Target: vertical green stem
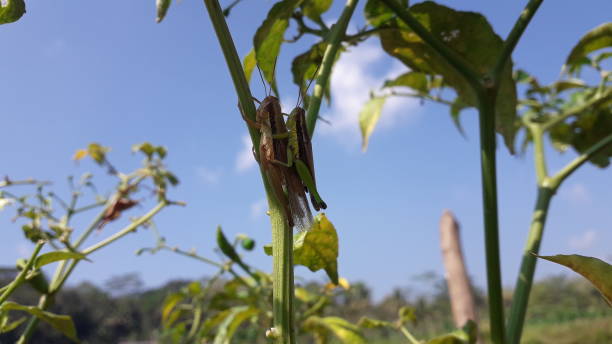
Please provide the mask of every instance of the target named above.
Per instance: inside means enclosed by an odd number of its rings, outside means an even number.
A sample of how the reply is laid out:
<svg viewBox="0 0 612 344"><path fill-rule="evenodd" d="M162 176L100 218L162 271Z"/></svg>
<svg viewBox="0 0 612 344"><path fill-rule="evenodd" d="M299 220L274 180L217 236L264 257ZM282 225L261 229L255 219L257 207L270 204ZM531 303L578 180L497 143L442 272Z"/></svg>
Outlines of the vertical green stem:
<svg viewBox="0 0 612 344"><path fill-rule="evenodd" d="M483 188L483 201L485 240L489 313L492 343L501 344L505 343L504 328L504 316L499 247L498 220L496 168L495 113L495 107L496 89L487 89L487 92L480 93L479 100L480 141L482 182Z"/></svg>
<svg viewBox="0 0 612 344"><path fill-rule="evenodd" d="M336 23L332 28L327 38L328 44L325 50L320 71L318 74L306 116L307 122L308 134L312 137L316 124L324 91L328 84L331 74L332 68L341 45L342 37L344 37L345 33L358 1L359 0L347 0L345 7L340 17Z"/></svg>
<svg viewBox="0 0 612 344"><path fill-rule="evenodd" d="M294 296L293 273L293 249L292 228L288 226L288 222L278 202L273 195L264 172L260 171L268 199L272 229L273 255L273 303L274 329L280 334L275 342L285 344L295 344L293 325L293 300ZM220 6L217 0L204 0L209 15L223 53L237 93L239 98L241 108L249 118L255 120L255 109L249 87L230 33ZM253 145L258 148L260 135L257 130L249 127Z"/></svg>
<svg viewBox="0 0 612 344"><path fill-rule="evenodd" d="M283 212L277 201L273 197L269 197L270 216L272 227L273 269L273 314L274 328L277 332L276 343L281 344L295 344L295 336L293 322L294 276L293 269L293 235L292 228L288 225Z"/></svg>
<svg viewBox="0 0 612 344"><path fill-rule="evenodd" d="M530 293L534 275L537 259L533 254L538 254L549 207L552 198L556 190L548 187L538 187L538 193L537 200L533 214L527 242L523 254L519 275L516 284L508 321L508 344L518 344L520 340Z"/></svg>

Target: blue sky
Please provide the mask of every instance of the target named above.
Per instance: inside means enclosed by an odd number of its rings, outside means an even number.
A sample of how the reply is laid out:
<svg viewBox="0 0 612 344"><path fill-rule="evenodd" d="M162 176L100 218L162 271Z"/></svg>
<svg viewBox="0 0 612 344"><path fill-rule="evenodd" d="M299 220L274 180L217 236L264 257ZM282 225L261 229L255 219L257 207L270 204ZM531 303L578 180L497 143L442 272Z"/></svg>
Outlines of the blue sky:
<svg viewBox="0 0 612 344"><path fill-rule="evenodd" d="M57 191L65 191L65 176L92 170L103 186L109 185L102 171L87 161L77 165L70 159L76 150L95 140L113 148L110 157L117 167L127 170L136 167L140 158L130 155L130 146L146 140L169 148L168 165L182 180L170 197L188 202L187 208L170 208L157 218L158 227L169 243L187 249L195 247L202 256L218 257L213 251L215 226L222 225L227 234L246 233L262 244L270 241L263 189L245 137L247 131L236 107L237 99L202 2L189 0L174 3L164 23L155 25L155 1L128 1L114 8L103 2L57 1L51 2L29 1L27 14L17 23L0 26L0 44L3 48L0 174L16 179L32 177L54 181ZM378 297L398 286L411 285L414 276L430 270L443 274L438 237L438 220L444 209L451 209L460 220L467 265L477 285L485 286L485 269L482 223L477 120L474 111L466 111L461 118L468 137L464 140L453 126L445 107L408 101L397 101L388 106L365 154L361 153L357 116L371 89L379 87L384 79L406 71L400 64L383 55L376 37L342 55L332 77L333 104L320 112L332 125L319 124L314 142L319 189L329 207L326 213L340 234L339 274L353 281L366 281ZM569 178L553 202L542 248L543 254L578 253L610 259L612 254L610 171L587 166ZM514 54L515 66L525 68L546 83L556 79L568 51L584 33L610 18L612 2L597 0L584 7L568 1L544 2ZM151 233L141 231L93 255L93 264L83 263L74 273L71 284L85 279L100 283L120 273L138 272L148 286L156 286L171 278L194 278L213 273L212 268L171 253L135 256L135 249L155 244ZM500 148L498 160L503 283L510 287L514 282L535 199L535 181L531 152L516 158ZM273 2L246 1L233 10L228 22L241 56L251 49L252 34ZM505 38L524 2L443 1L450 6L485 13L498 34ZM0 243L0 264L9 265L32 249L6 211L0 214L3 239ZM298 92L289 72L292 57L306 50L313 40L309 38L297 44L283 46L277 69L282 102L292 107ZM576 156L571 152L561 155L549 149L549 168L554 171ZM245 258L264 270L271 270L271 260L258 249ZM549 262L539 263L537 277L563 271ZM298 267L297 274L306 279L324 280L324 275ZM333 22L343 4L339 1L324 19ZM92 244L120 226L119 222L93 237ZM352 30L361 25L363 4L359 5ZM253 94L264 97L260 82L253 82Z"/></svg>

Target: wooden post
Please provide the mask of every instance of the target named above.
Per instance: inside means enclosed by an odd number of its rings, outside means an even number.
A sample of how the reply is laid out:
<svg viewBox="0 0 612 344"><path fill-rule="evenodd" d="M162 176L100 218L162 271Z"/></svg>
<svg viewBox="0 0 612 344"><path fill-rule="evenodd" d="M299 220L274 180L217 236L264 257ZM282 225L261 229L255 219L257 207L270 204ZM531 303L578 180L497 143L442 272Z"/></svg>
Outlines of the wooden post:
<svg viewBox="0 0 612 344"><path fill-rule="evenodd" d="M445 276L447 281L453 316L455 324L458 328L462 327L470 319L477 323L477 315L471 286L462 252L459 231L459 225L451 212L445 209L440 221L440 241L444 264L446 272Z"/></svg>

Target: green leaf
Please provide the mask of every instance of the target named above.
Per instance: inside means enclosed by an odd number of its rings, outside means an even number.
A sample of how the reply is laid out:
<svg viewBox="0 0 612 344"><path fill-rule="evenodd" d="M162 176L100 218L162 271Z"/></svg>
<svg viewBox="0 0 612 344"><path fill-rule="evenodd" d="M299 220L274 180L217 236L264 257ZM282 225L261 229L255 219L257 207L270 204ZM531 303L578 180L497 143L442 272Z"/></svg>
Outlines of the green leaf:
<svg viewBox="0 0 612 344"><path fill-rule="evenodd" d="M64 315L59 315L44 311L37 307L31 306L25 306L9 301L8 301L0 305L0 311L16 310L27 312L41 320L46 322L59 331L67 337L75 342L79 342L74 324L70 316Z"/></svg>
<svg viewBox="0 0 612 344"><path fill-rule="evenodd" d="M386 81L383 87L395 87L399 86L408 87L420 93L427 93L429 92L427 76L425 73L411 71L401 75L395 79Z"/></svg>
<svg viewBox="0 0 612 344"><path fill-rule="evenodd" d="M302 0L283 0L276 3L269 11L267 17L262 24L257 30L254 37L253 42L257 64L261 69L266 79L278 95L274 76L276 61L280 51L280 47L284 39L284 34L289 24L289 20L295 8L301 4Z"/></svg>
<svg viewBox="0 0 612 344"><path fill-rule="evenodd" d="M416 320L415 309L411 307L403 306L405 307L401 307L398 311L398 319L400 324L405 324L409 322L413 322Z"/></svg>
<svg viewBox="0 0 612 344"><path fill-rule="evenodd" d="M299 88L302 96L304 99L307 91L306 88L307 84L314 78L317 70L321 64L327 44L324 40L315 44L306 52L295 57L292 63L291 71L292 70L294 84L295 83ZM329 79L323 94L328 101L330 100L330 89L329 85L330 81ZM335 59L337 60L340 55L341 49Z"/></svg>
<svg viewBox="0 0 612 344"><path fill-rule="evenodd" d="M590 31L581 38L571 51L566 60L565 64L571 68L579 64L592 52L603 48L612 46L612 22L608 22L597 27Z"/></svg>
<svg viewBox="0 0 612 344"><path fill-rule="evenodd" d="M35 258L34 264L34 268L36 269L54 262L71 259L75 259L78 260L82 259L86 259L86 256L80 253L76 252L58 251L50 252L41 255Z"/></svg>
<svg viewBox="0 0 612 344"><path fill-rule="evenodd" d="M327 218L324 213L320 213L315 217L313 225L309 230L302 232L295 236L294 245L294 264L305 266L314 272L319 270L324 269L332 282L338 284L337 260L338 254L338 238L337 233L333 225Z"/></svg>
<svg viewBox="0 0 612 344"><path fill-rule="evenodd" d="M16 320L9 323L8 320L9 320L8 315L9 314L5 314L5 315L1 317L0 328L0 334L9 332L13 330L27 320L27 317L22 317Z"/></svg>
<svg viewBox="0 0 612 344"><path fill-rule="evenodd" d="M5 24L14 22L20 19L26 11L25 2L22 0L7 0L6 5L2 6L0 3L0 24Z"/></svg>
<svg viewBox="0 0 612 344"><path fill-rule="evenodd" d="M153 155L156 151L156 147L151 144L152 143L146 142L144 142L140 144L136 144L132 146L132 152L137 152L139 151L145 154L148 158L152 158Z"/></svg>
<svg viewBox="0 0 612 344"><path fill-rule="evenodd" d="M90 143L87 149L87 153L93 158L96 163L101 164L105 161L105 155L110 149L102 146L97 143Z"/></svg>
<svg viewBox="0 0 612 344"><path fill-rule="evenodd" d="M171 3L171 0L156 0L156 4L157 12L156 22L159 23L165 18L167 11Z"/></svg>
<svg viewBox="0 0 612 344"><path fill-rule="evenodd" d="M222 231L221 226L217 226L217 244L218 246L225 255L233 261L239 263L237 262L241 262L241 258L240 257L237 253L234 248L227 239Z"/></svg>
<svg viewBox="0 0 612 344"><path fill-rule="evenodd" d="M315 218L311 229L302 232L295 236L293 248L294 256L294 264L306 266L313 272L324 269L334 284L338 284L337 260L338 254L338 238L337 233L333 225L327 218L324 213L320 213ZM265 245L264 250L267 255L272 255L272 245Z"/></svg>
<svg viewBox="0 0 612 344"><path fill-rule="evenodd" d="M387 22L391 19L396 17L395 13L387 6L383 2L379 0L368 0L364 8L364 15L367 21L367 23L373 26L379 26ZM401 0L404 5L404 7L408 8L408 0Z"/></svg>
<svg viewBox="0 0 612 344"><path fill-rule="evenodd" d="M552 86L557 94L567 90L578 88L585 88L586 86L585 82L579 79L575 79L571 79L561 80L554 83L553 84Z"/></svg>
<svg viewBox="0 0 612 344"><path fill-rule="evenodd" d="M219 325L213 344L230 344L233 336L236 330L241 323L250 318L256 315L259 311L255 308L244 306L238 306L230 309L228 314L225 317L223 321Z"/></svg>
<svg viewBox="0 0 612 344"><path fill-rule="evenodd" d="M332 0L304 0L301 6L302 11L304 15L305 15L309 18L314 21L320 21L322 14L328 11L332 3Z"/></svg>
<svg viewBox="0 0 612 344"><path fill-rule="evenodd" d="M244 57L243 62L243 68L246 78L247 82L251 80L252 73L255 68L257 63L255 55L255 50L251 49L248 54Z"/></svg>
<svg viewBox="0 0 612 344"><path fill-rule="evenodd" d="M472 344L476 342L477 338L477 326L472 320L468 320L468 322L460 329L452 332L432 339L426 342L428 344Z"/></svg>
<svg viewBox="0 0 612 344"><path fill-rule="evenodd" d="M340 343L353 344L365 344L366 342L359 328L346 320L338 317L325 317L309 316L304 322L304 328L311 332L323 332L322 335L326 332L330 332L342 342Z"/></svg>
<svg viewBox="0 0 612 344"><path fill-rule="evenodd" d="M162 312L162 323L166 323L169 316L174 309L177 305L179 303L185 299L186 295L181 292L175 292L177 293L170 294L166 299L163 305Z"/></svg>
<svg viewBox="0 0 612 344"><path fill-rule="evenodd" d="M454 101L450 107L450 109L451 117L455 126L462 136L465 136L465 132L461 124L460 119L460 112L465 109L470 107L462 101L458 96Z"/></svg>
<svg viewBox="0 0 612 344"><path fill-rule="evenodd" d="M592 257L577 255L557 255L553 256L537 256L540 258L559 264L563 265L571 269L580 274L591 282L599 291L608 304L612 307L612 265L609 264L599 259Z"/></svg>
<svg viewBox="0 0 612 344"><path fill-rule="evenodd" d="M360 113L359 117L359 121L362 137L362 151L366 152L369 142L369 138L373 131L379 119L382 112L382 109L387 97L385 96L371 98L368 102L367 102Z"/></svg>
<svg viewBox="0 0 612 344"><path fill-rule="evenodd" d="M371 329L376 328L395 328L395 326L392 322L383 321L367 317L363 317L359 320L358 325L359 327Z"/></svg>
<svg viewBox="0 0 612 344"><path fill-rule="evenodd" d="M457 11L430 1L426 1L409 7L411 14L434 36L443 42L469 65L477 74L486 75L495 65L503 47L503 41L494 31L484 16L474 12ZM418 37L407 25L398 19L392 19L387 25L395 26L397 30L389 29L381 31L379 35L383 49L389 54L400 60L413 71L425 73L434 76L441 76L444 84L454 89L463 103L471 107L476 107L478 103L476 95L469 82L432 48ZM496 131L504 137L504 141L510 152L514 153L514 141L518 128L516 124L517 115L516 110L517 100L515 83L512 74L512 65L510 61L501 73L499 91L496 107Z"/></svg>

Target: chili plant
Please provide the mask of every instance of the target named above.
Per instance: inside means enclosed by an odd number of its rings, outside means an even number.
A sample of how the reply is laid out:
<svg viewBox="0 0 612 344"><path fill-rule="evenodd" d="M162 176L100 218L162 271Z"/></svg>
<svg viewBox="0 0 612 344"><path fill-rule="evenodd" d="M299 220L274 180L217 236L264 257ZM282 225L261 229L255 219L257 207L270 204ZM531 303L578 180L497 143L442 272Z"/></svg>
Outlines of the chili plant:
<svg viewBox="0 0 612 344"><path fill-rule="evenodd" d="M177 184L178 180L162 163L167 153L165 148L145 143L134 146L132 151L142 153L145 157L142 167L128 173L121 172L113 166L107 158L108 148L92 142L86 149L77 151L74 158L78 160L89 156L117 180L116 187L107 195L100 194L94 185L92 174L86 173L80 179L68 178L70 190L68 199L62 198L59 193L47 190L49 183L32 180L13 180L7 177L0 184L0 209L9 206L16 208L15 221L23 221L22 229L24 236L36 245L28 259L18 261L19 272L12 282L0 289L0 333L16 329L28 319L24 317L11 321L14 311L23 311L31 315L17 343L26 343L34 332L40 320L46 322L72 340L78 342L76 330L70 316L52 314L47 310L78 264L97 251L149 224L158 213L168 206L182 203L170 201L167 197L167 186ZM30 284L40 295L38 305L22 305L8 300L11 294L25 283ZM156 204L147 211L133 218L130 223L116 231L112 231L113 222L125 213L149 199L154 197ZM76 217L81 217L95 209L99 212L94 216L87 227L79 231L73 223ZM87 247L82 247L94 232L111 232L107 237ZM54 273L49 280L41 268L52 263L58 263ZM18 188L33 187L33 193L21 193ZM50 252L42 253L43 247L48 247ZM87 193L93 193L93 198Z"/></svg>

